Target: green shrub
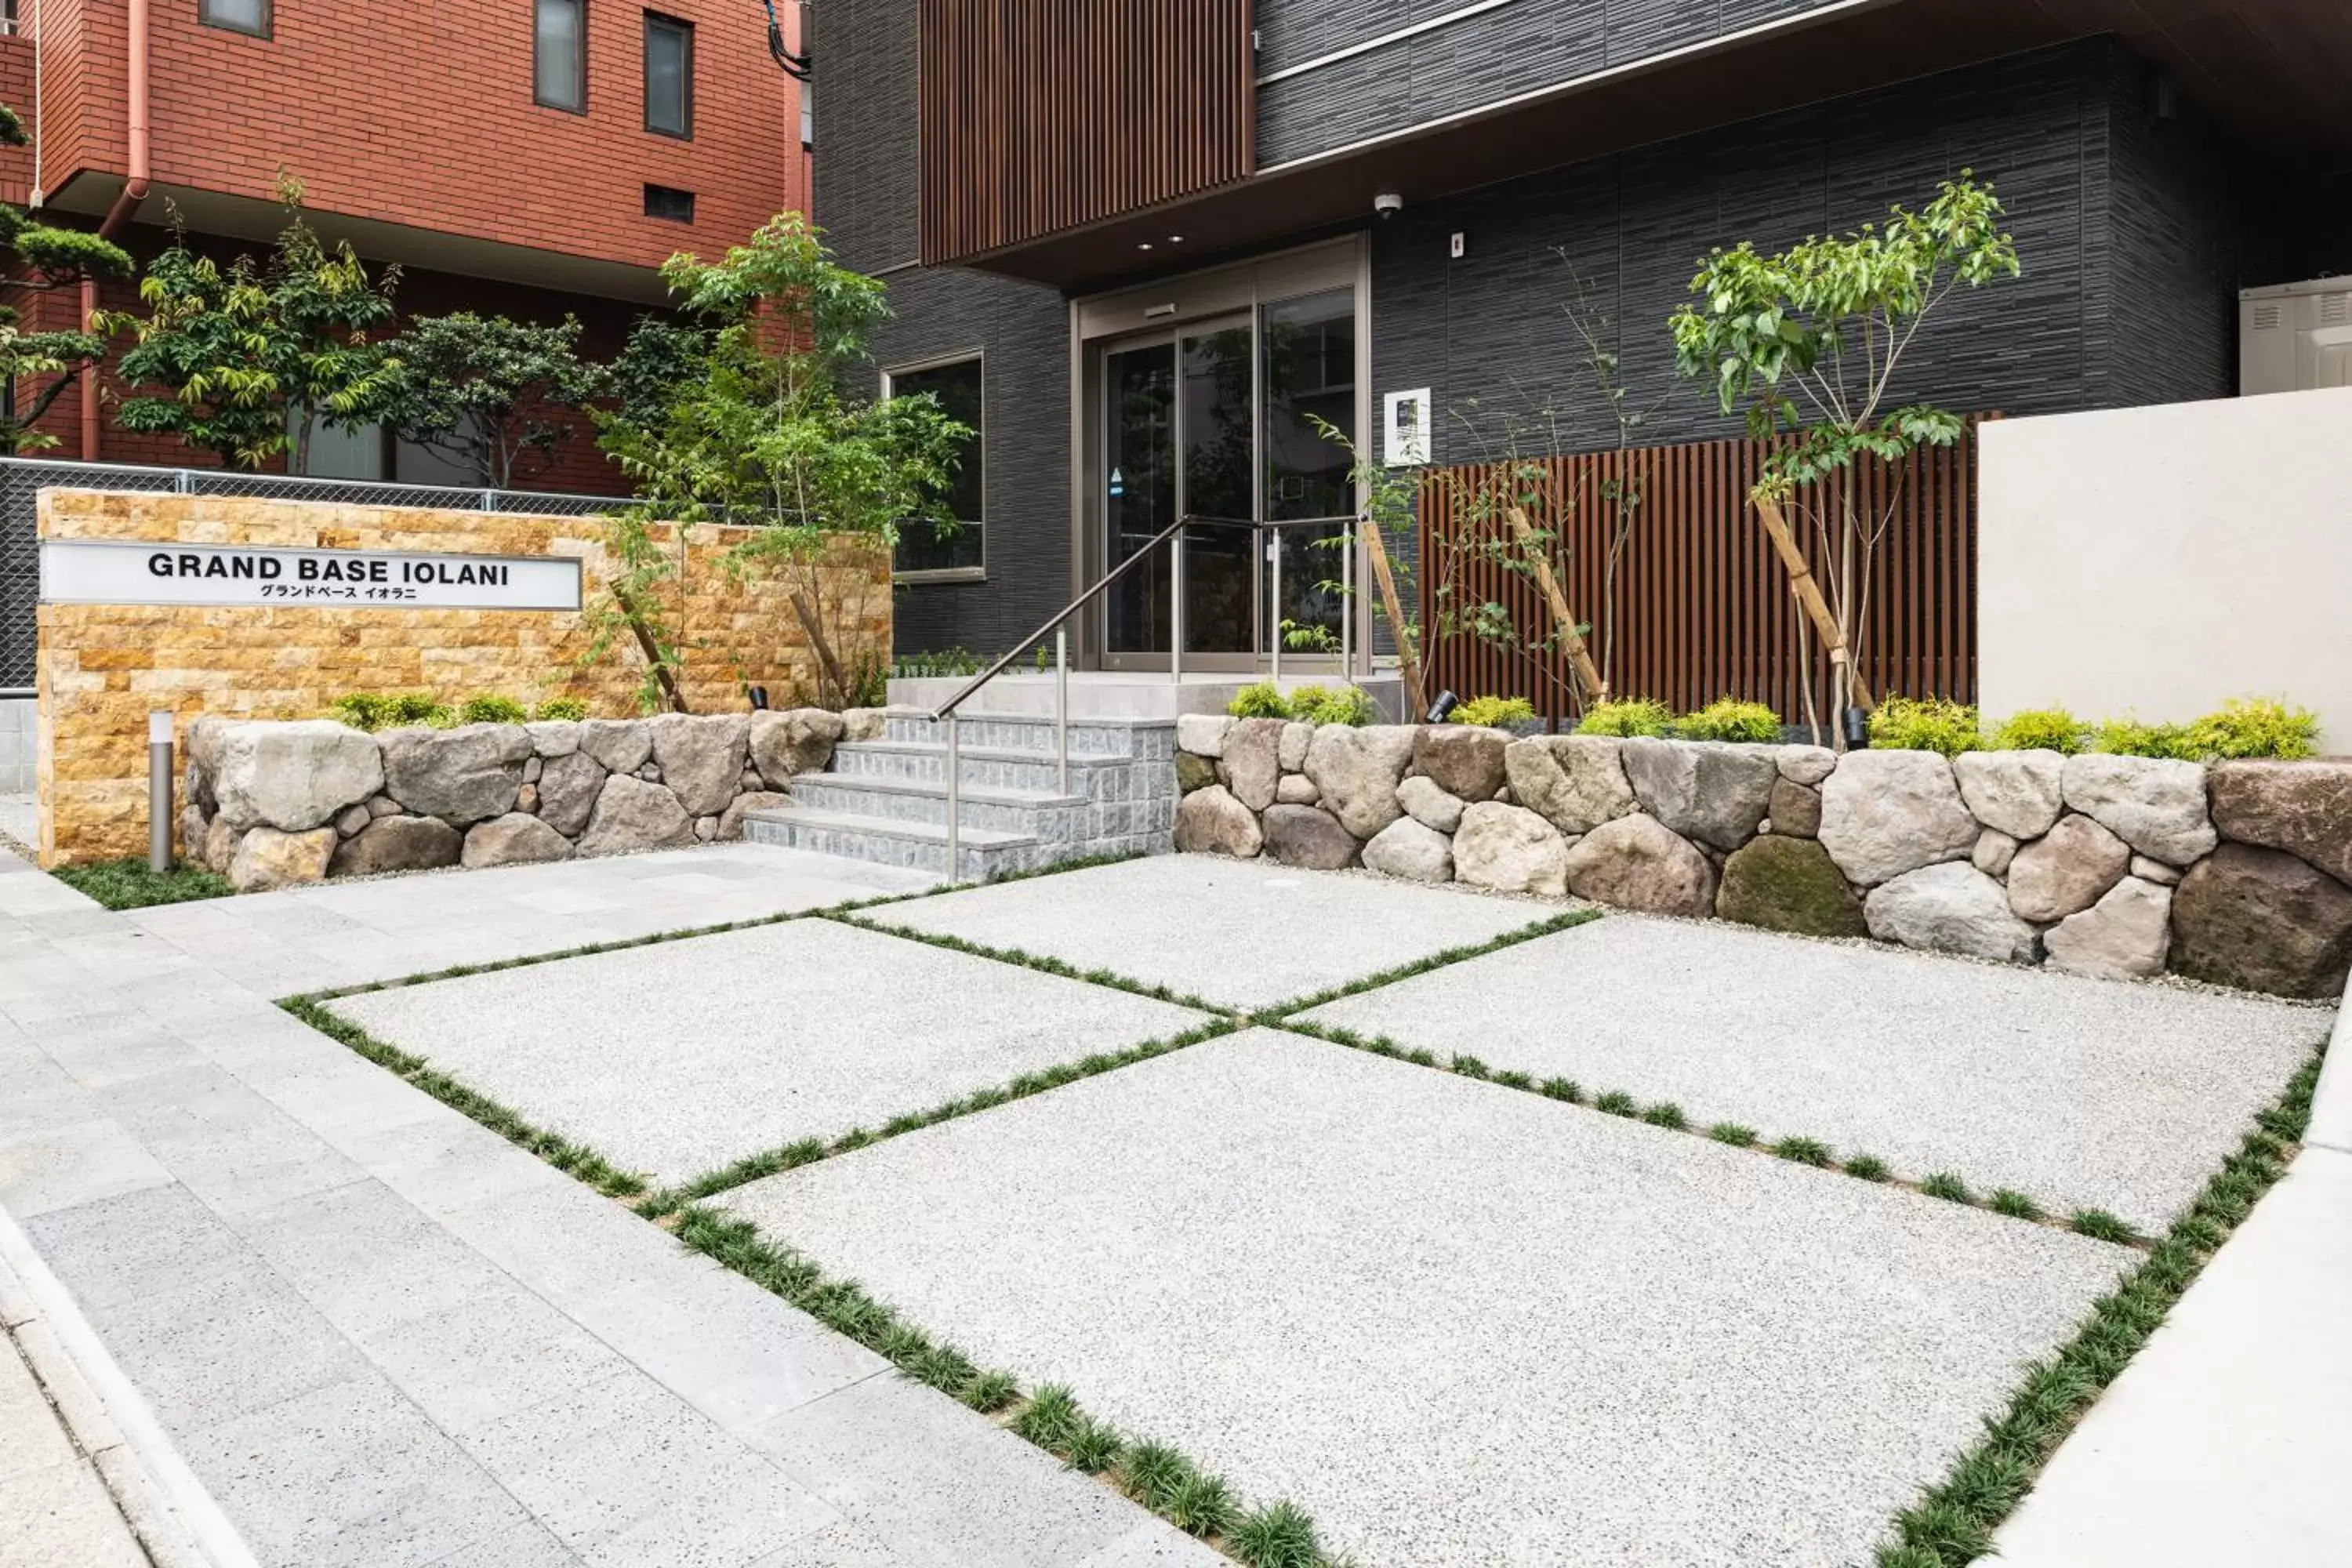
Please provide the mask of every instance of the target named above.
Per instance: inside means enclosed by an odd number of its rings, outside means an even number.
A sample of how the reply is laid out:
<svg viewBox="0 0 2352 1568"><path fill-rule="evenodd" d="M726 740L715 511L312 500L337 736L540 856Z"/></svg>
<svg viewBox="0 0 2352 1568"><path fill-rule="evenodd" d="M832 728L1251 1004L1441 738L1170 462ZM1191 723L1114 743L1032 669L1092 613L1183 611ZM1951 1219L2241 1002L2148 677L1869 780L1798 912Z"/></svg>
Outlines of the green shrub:
<svg viewBox="0 0 2352 1568"><path fill-rule="evenodd" d="M1948 756L1982 748L1984 743L1978 710L1971 705L1938 699L1917 700L1890 696L1870 715L1869 743L1873 749L1902 749L1933 751Z"/></svg>
<svg viewBox="0 0 2352 1568"><path fill-rule="evenodd" d="M1534 721L1538 717L1530 701L1523 698L1482 696L1459 703L1450 715L1452 721L1467 725L1497 727Z"/></svg>
<svg viewBox="0 0 2352 1568"><path fill-rule="evenodd" d="M537 705L534 716L540 721L580 721L588 718L589 709L587 703L581 699L566 697L544 699Z"/></svg>
<svg viewBox="0 0 2352 1568"><path fill-rule="evenodd" d="M1234 718L1288 718L1292 716L1291 706L1273 682L1262 681L1244 688L1234 696L1228 706L1228 713Z"/></svg>
<svg viewBox="0 0 2352 1568"><path fill-rule="evenodd" d="M1769 743L1777 742L1782 738L1781 718L1766 704L1737 700L1727 696L1673 722L1670 733L1684 740Z"/></svg>
<svg viewBox="0 0 2352 1568"><path fill-rule="evenodd" d="M1992 731L1989 740L1990 749L2005 751L2043 749L2072 754L2081 752L2089 742L2090 727L2064 709L2024 710L2010 716Z"/></svg>
<svg viewBox="0 0 2352 1568"><path fill-rule="evenodd" d="M461 720L465 723L521 724L530 717L522 705L514 700L496 694L478 694L467 699L461 709Z"/></svg>
<svg viewBox="0 0 2352 1568"><path fill-rule="evenodd" d="M1598 703L1589 710L1577 729L1576 733L1623 737L1662 737L1667 734L1673 719L1667 705L1651 699L1628 699Z"/></svg>
<svg viewBox="0 0 2352 1568"><path fill-rule="evenodd" d="M2316 714L2273 700L2230 700L2220 710L2199 718L2187 728L2189 753L2207 759L2263 758L2300 758L2313 755L2318 725Z"/></svg>
<svg viewBox="0 0 2352 1568"><path fill-rule="evenodd" d="M2105 721L2098 726L2091 749L2098 752L2166 759L2185 759L2190 755L2189 726L2175 724L2148 724L2128 719Z"/></svg>
<svg viewBox="0 0 2352 1568"><path fill-rule="evenodd" d="M1300 688L1290 694L1288 709L1291 718L1316 725L1336 723L1358 728L1376 723L1380 716L1371 697L1357 686L1349 685L1339 687L1312 686Z"/></svg>
<svg viewBox="0 0 2352 1568"><path fill-rule="evenodd" d="M358 692L344 695L333 703L331 710L338 720L354 728L368 731L411 726L447 727L457 721L450 710L425 692L387 694Z"/></svg>

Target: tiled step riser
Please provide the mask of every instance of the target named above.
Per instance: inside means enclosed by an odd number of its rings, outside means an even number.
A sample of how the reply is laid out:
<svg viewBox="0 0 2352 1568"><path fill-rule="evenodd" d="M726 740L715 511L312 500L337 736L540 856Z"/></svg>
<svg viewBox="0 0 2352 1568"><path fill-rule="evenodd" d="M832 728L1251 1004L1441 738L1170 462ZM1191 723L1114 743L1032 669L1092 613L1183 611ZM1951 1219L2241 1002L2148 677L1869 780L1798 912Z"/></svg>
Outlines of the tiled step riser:
<svg viewBox="0 0 2352 1568"><path fill-rule="evenodd" d="M753 842L945 875L946 852L944 844L751 817L744 824L746 837ZM1069 858L1068 853L1043 844L999 847L961 845L955 880L983 881Z"/></svg>
<svg viewBox="0 0 2352 1568"><path fill-rule="evenodd" d="M961 803L960 821L966 828L1026 834L1056 844L1077 843L1086 853L1095 853L1094 840L1172 832L1175 802L1172 794L1133 800L1101 800L1057 805L1013 805L967 798ZM946 804L943 788L934 795L859 788L853 781L833 775L803 776L792 786L793 803L814 810L945 826Z"/></svg>
<svg viewBox="0 0 2352 1568"><path fill-rule="evenodd" d="M921 782L943 787L947 769L944 751L914 752L852 745L837 748L829 772L833 776ZM1067 775L1067 793L1097 799L1124 798L1139 791L1150 794L1153 787L1130 782L1140 775L1165 781L1165 788L1173 791L1173 763L1073 758ZM1051 759L1036 762L965 756L960 759L959 778L966 787L1059 794L1064 790L1060 770Z"/></svg>
<svg viewBox="0 0 2352 1568"><path fill-rule="evenodd" d="M1069 727L1069 752L1073 755L1172 759L1174 749L1173 725L1098 724L1074 721ZM1051 758L1057 743L1053 721L1006 715L965 716L959 724L959 743L964 747L1033 751ZM890 740L944 744L946 725L925 717L895 716L887 721L886 738Z"/></svg>
<svg viewBox="0 0 2352 1568"><path fill-rule="evenodd" d="M815 810L944 826L947 816L944 788L924 793L862 787L852 779L805 775L793 783L790 793L794 803ZM1033 835L1059 841L1082 836L1082 826L1091 808L1086 804L1008 803L966 797L961 804L960 820L965 826L992 831Z"/></svg>

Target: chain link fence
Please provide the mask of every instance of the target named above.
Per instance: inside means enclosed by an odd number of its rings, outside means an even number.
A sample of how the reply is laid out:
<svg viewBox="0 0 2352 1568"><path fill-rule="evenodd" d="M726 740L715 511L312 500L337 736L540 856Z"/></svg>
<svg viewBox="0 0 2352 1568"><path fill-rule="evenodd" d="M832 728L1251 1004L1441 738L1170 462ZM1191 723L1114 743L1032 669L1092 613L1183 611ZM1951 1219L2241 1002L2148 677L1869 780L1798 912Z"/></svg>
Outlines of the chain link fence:
<svg viewBox="0 0 2352 1568"><path fill-rule="evenodd" d="M278 500L570 516L591 515L622 503L625 498L297 477L214 469L171 468L29 458L0 458L0 696L31 689L35 679L39 573L37 531L37 493L45 487L254 497Z"/></svg>

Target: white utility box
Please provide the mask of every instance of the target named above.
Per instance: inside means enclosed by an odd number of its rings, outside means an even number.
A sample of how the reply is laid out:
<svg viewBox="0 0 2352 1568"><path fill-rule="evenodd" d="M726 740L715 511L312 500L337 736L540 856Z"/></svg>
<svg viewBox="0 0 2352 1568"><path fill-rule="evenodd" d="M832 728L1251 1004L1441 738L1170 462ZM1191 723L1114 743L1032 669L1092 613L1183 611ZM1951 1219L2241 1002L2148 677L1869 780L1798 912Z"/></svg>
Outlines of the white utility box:
<svg viewBox="0 0 2352 1568"><path fill-rule="evenodd" d="M2241 395L2352 386L2352 277L2336 277L2295 283L2242 289L2240 298Z"/></svg>

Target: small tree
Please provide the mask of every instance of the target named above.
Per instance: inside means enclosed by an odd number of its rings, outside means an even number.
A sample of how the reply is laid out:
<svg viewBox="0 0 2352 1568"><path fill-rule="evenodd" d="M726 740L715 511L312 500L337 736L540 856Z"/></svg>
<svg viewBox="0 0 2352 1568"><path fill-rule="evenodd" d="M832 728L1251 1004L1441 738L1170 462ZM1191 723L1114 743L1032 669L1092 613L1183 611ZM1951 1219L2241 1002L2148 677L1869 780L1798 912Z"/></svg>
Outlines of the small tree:
<svg viewBox="0 0 2352 1568"><path fill-rule="evenodd" d="M1811 610L1831 658L1833 703L1842 713L1861 692L1855 668L1865 627L1874 554L1898 512L1902 464L1924 446L1953 446L1966 429L1960 416L1927 403L1886 408L1897 371L1925 322L1958 291L2020 273L2020 261L1993 187L1965 170L1917 214L1895 205L1886 223L1840 237L1812 238L1778 256L1760 256L1749 243L1711 252L1690 287L1701 302L1680 307L1669 321L1682 375L1713 380L1724 413L1745 406L1751 435L1789 439L1769 460L1753 497L1769 530L1776 527L1783 503L1796 506L1829 582L1826 605ZM1867 457L1894 469L1884 509L1865 516L1852 470Z"/></svg>
<svg viewBox="0 0 2352 1568"><path fill-rule="evenodd" d="M313 423L348 429L376 420L390 403L398 367L367 334L393 316L397 268L388 268L375 284L347 242L329 247L303 220L299 183L281 173L278 191L289 216L266 265L241 255L226 268L189 249L175 213L174 243L149 264L139 289L148 314L116 312L104 318L108 331L128 331L136 341L118 366L125 381L162 393L125 400L117 421L126 430L176 435L184 443L251 469L286 453L290 473L308 473Z"/></svg>
<svg viewBox="0 0 2352 1568"><path fill-rule="evenodd" d="M85 323L79 330L28 331L19 330L20 312L13 304L0 303L0 374L23 388L42 377L54 377L39 393L0 419L0 451L14 453L56 446L56 438L36 427L81 368L103 359L106 341ZM131 258L121 247L88 231L55 227L37 222L16 206L0 202L0 239L16 258L12 276L0 280L0 289L14 294L35 294L79 286L86 279L128 279L135 269ZM0 144L26 146L30 139L19 117L8 107L0 104Z"/></svg>
<svg viewBox="0 0 2352 1568"><path fill-rule="evenodd" d="M577 427L559 416L581 409L604 391L608 378L599 368L581 362L576 352L581 324L571 316L555 325L530 324L461 311L441 316L413 318L383 347L398 366L383 416L399 436L467 468L483 486L502 489L547 470L555 447L574 435Z"/></svg>
<svg viewBox="0 0 2352 1568"><path fill-rule="evenodd" d="M682 589L684 525L707 521L752 524L751 533L725 557L730 573L765 564L784 574L789 600L816 656L819 701L833 706L853 705L888 651L866 640L876 601L889 593L887 573L856 569L842 549L888 555L903 520L944 521L938 505L971 430L947 417L929 395L869 401L851 395L843 383L888 310L882 282L839 267L801 214L782 214L715 263L680 253L665 264L664 277L683 310L714 324L700 374L676 384L667 401L653 410L595 412L603 445L637 485L639 503L614 522L612 545L619 572L593 656L625 627L646 652L658 700L680 705L677 670L684 654L680 615L659 608L670 583ZM648 525L662 520L681 525L677 557L654 549Z"/></svg>

